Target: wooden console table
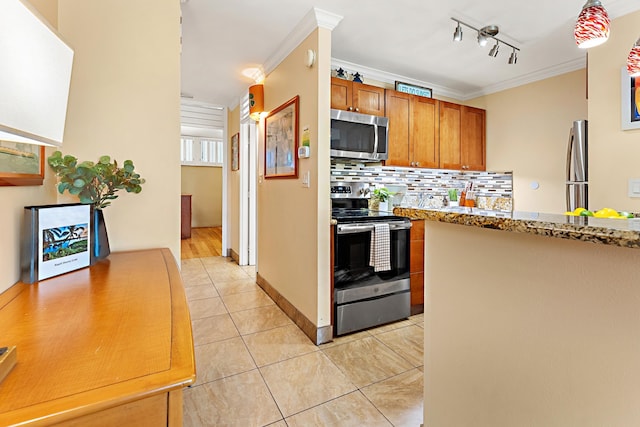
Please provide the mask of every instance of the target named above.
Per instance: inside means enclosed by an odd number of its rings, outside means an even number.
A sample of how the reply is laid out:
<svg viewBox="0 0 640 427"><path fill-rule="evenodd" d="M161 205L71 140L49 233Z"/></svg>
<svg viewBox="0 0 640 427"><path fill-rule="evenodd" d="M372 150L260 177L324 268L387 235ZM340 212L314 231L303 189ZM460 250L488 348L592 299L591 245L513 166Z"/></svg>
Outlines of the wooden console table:
<svg viewBox="0 0 640 427"><path fill-rule="evenodd" d="M189 312L181 279L173 256L167 248L139 251L114 253L94 266L49 279L33 285L18 283L0 295L0 345L17 345L18 363L0 385L0 425L113 426L182 426L182 389L195 381L194 350Z"/></svg>

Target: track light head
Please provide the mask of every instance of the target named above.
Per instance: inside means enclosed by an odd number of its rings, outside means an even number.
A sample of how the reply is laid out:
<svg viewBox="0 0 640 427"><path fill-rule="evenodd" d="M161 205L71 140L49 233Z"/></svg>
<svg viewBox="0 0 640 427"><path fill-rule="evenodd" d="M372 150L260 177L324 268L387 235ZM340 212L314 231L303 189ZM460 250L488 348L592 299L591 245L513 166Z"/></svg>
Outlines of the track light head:
<svg viewBox="0 0 640 427"><path fill-rule="evenodd" d="M463 36L462 29L460 24L459 22L454 32L453 39L455 41L461 41Z"/></svg>
<svg viewBox="0 0 640 427"><path fill-rule="evenodd" d="M478 41L479 45L484 47L488 43L489 39L497 35L499 31L498 27L494 25L489 25L482 28L478 31Z"/></svg>
<svg viewBox="0 0 640 427"><path fill-rule="evenodd" d="M498 55L499 47L499 43L496 41L495 45L490 50L488 55L492 57L496 57Z"/></svg>
<svg viewBox="0 0 640 427"><path fill-rule="evenodd" d="M509 64L516 64L517 62L517 54L515 49L514 48L509 58L508 63Z"/></svg>

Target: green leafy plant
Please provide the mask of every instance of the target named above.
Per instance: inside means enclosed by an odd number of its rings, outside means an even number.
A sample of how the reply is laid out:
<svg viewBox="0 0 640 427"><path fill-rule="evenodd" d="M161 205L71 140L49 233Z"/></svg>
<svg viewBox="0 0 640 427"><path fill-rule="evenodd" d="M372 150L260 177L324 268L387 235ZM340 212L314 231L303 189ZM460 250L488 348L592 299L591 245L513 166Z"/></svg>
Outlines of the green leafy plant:
<svg viewBox="0 0 640 427"><path fill-rule="evenodd" d="M97 209L102 209L110 205L112 200L117 198L119 189L127 192L140 193L145 180L137 173L131 160L125 160L121 168L115 159L111 161L110 156L101 156L98 162L84 161L79 163L76 157L69 155L63 156L60 151L55 151L48 159L48 163L59 178L58 191L62 194L66 190L71 194L79 197L81 203L89 204L94 203Z"/></svg>
<svg viewBox="0 0 640 427"><path fill-rule="evenodd" d="M374 189L373 194L373 198L381 202L385 202L389 200L392 195L392 194L387 188L383 187L382 188L378 188Z"/></svg>

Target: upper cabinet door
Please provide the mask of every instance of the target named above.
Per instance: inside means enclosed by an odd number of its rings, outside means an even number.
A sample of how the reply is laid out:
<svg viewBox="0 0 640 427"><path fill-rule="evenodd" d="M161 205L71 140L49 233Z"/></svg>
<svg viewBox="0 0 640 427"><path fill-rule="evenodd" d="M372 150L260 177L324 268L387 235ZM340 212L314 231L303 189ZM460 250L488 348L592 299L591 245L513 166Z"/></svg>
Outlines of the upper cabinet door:
<svg viewBox="0 0 640 427"><path fill-rule="evenodd" d="M439 131L440 137L440 167L446 169L462 169L460 146L461 140L461 124L462 106L457 104L440 101L440 127Z"/></svg>
<svg viewBox="0 0 640 427"><path fill-rule="evenodd" d="M344 110L349 110L349 107L351 107L352 91L352 82L347 80L336 78L331 78L331 108L335 109Z"/></svg>
<svg viewBox="0 0 640 427"><path fill-rule="evenodd" d="M369 114L379 116L385 116L385 92L384 88L377 87L359 83L352 82L352 100L354 111L364 114Z"/></svg>
<svg viewBox="0 0 640 427"><path fill-rule="evenodd" d="M428 98L417 96L412 96L412 112L411 116L412 120L411 146L413 150L412 160L415 167L430 168L440 168L440 155L439 114L438 101Z"/></svg>
<svg viewBox="0 0 640 427"><path fill-rule="evenodd" d="M389 120L389 124L388 131L389 135L388 142L388 158L385 163L386 165L405 166L414 166L411 164L413 155L410 144L411 122L411 95L387 89L385 102L386 106L386 115Z"/></svg>
<svg viewBox="0 0 640 427"><path fill-rule="evenodd" d="M485 127L486 119L486 110L465 106L462 107L461 140L461 144L460 148L462 165L465 170L486 170L486 144L485 139L486 131Z"/></svg>

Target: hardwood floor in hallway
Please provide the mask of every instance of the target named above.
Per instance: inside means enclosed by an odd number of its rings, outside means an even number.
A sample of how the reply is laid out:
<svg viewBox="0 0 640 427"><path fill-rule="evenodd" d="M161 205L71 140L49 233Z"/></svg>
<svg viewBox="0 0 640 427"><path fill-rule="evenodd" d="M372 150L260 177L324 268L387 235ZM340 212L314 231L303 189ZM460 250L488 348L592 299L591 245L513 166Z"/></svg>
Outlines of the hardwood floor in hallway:
<svg viewBox="0 0 640 427"><path fill-rule="evenodd" d="M181 259L203 258L208 257L222 256L222 227L199 227L197 228L192 228L190 238L181 240Z"/></svg>

